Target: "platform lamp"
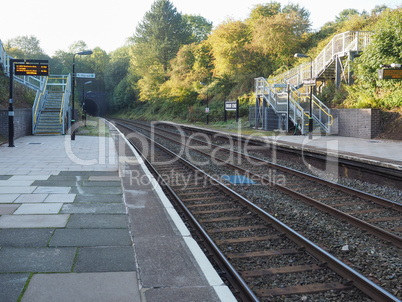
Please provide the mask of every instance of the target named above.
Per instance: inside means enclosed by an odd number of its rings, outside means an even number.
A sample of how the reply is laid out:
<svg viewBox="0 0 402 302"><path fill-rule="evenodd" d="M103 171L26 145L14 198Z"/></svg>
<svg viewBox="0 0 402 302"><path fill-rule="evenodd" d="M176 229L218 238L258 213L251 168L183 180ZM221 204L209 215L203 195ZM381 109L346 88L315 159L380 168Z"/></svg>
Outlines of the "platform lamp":
<svg viewBox="0 0 402 302"><path fill-rule="evenodd" d="M206 86L207 86L207 97L206 112L206 123L208 126L209 120L209 104L208 89L208 85L202 82L200 82L201 85Z"/></svg>
<svg viewBox="0 0 402 302"><path fill-rule="evenodd" d="M313 125L313 109L312 90L313 88L310 84L310 103L309 108L310 106L309 123L309 139L312 139ZM301 53L297 53L293 56L299 58L310 58L310 80L312 80L313 76L312 60L311 56L306 55Z"/></svg>
<svg viewBox="0 0 402 302"><path fill-rule="evenodd" d="M86 112L85 97L85 85L93 83L91 82L93 81L88 81L84 83L83 88L83 97L82 108L84 112L84 116L85 128L86 126ZM88 91L87 94L88 94L92 91Z"/></svg>
<svg viewBox="0 0 402 302"><path fill-rule="evenodd" d="M72 129L71 136L71 140L75 140L75 130L73 126L74 122L75 124L74 103L74 97L75 79L75 56L78 55L89 55L93 54L93 51L91 50L87 50L89 51L78 52L80 53L75 53L73 56L73 64L72 83L72 108L71 125Z"/></svg>

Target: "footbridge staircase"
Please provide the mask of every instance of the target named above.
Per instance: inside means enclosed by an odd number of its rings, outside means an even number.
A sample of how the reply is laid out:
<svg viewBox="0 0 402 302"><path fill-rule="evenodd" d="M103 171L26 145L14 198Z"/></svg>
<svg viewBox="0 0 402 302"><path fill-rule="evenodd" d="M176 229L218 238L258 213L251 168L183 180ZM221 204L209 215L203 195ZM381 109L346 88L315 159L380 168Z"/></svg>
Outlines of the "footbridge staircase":
<svg viewBox="0 0 402 302"><path fill-rule="evenodd" d="M333 121L333 117L329 108L316 97L316 90L324 86L327 81L334 81L337 88L343 80L349 84L353 83L350 63L369 43L373 32L349 31L334 36L328 44L315 59L311 58L311 60L285 72L277 76L266 79L261 77L255 79L255 83L256 103L253 123L256 128L261 128L267 130L273 130L268 126L271 119L275 120L276 129L289 130L289 126L293 126L302 134L308 133L308 125L310 117L313 119L315 128L320 128L321 131L330 134ZM310 88L311 90L312 111L310 112Z"/></svg>
<svg viewBox="0 0 402 302"><path fill-rule="evenodd" d="M46 77L28 76L14 76L14 81L18 82L36 91L35 100L32 109L32 133L35 135L65 134L70 125L68 117L71 113L69 108L71 76L69 75L58 76L54 75ZM14 59L7 54L0 39L0 68L2 68L6 76L10 76L10 59Z"/></svg>

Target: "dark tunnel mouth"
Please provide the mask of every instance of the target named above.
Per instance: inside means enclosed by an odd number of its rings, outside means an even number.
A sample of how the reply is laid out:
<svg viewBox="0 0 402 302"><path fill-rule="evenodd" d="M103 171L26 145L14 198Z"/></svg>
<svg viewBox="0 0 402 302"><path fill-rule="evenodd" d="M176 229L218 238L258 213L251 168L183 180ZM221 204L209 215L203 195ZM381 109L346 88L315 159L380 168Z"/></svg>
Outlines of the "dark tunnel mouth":
<svg viewBox="0 0 402 302"><path fill-rule="evenodd" d="M101 113L100 107L97 102L92 99L88 98L86 98L85 101L85 107L84 109L86 110L87 114L94 116L99 116Z"/></svg>

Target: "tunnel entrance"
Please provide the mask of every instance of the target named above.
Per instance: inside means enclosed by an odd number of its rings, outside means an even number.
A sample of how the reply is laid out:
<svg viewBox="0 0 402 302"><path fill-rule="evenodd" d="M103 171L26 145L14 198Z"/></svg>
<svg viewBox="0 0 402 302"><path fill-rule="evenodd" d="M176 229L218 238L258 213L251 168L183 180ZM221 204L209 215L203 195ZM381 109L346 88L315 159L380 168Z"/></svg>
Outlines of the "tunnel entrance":
<svg viewBox="0 0 402 302"><path fill-rule="evenodd" d="M88 98L86 98L85 101L85 107L84 109L86 110L87 114L94 116L98 116L101 114L101 110L100 107L97 102L92 99Z"/></svg>

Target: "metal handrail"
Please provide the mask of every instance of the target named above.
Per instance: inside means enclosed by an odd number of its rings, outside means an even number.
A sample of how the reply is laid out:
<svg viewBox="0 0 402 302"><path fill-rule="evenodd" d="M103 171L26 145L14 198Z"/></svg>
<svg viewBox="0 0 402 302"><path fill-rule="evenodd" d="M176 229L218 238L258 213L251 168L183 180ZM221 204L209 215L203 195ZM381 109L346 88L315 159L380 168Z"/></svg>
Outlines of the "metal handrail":
<svg viewBox="0 0 402 302"><path fill-rule="evenodd" d="M324 104L314 95L313 96L313 103L322 110L319 112L324 112L330 119L331 121L332 122L327 125L329 126L333 125L334 118L333 117L329 112L330 112L330 109ZM325 107L325 109L321 107L321 106Z"/></svg>
<svg viewBox="0 0 402 302"><path fill-rule="evenodd" d="M315 59L310 62L303 63L277 76L266 79L269 85L280 84L285 84L290 85L292 93L290 99L294 100L293 97L295 91L297 91L295 103L299 104L302 97L302 95L297 88L301 86L304 80L312 78L318 78L332 62L338 58L346 55L350 52L357 52L361 51L370 43L373 32L363 31L348 31L334 36L331 40ZM312 95L313 99L311 100L319 112L313 110L313 111L308 114L315 119L328 133L329 131L329 126L333 125L334 120L329 108L320 100L314 95ZM327 118L323 118L322 111ZM273 103L271 107L275 107L275 103ZM258 91L256 87L256 93L258 96Z"/></svg>
<svg viewBox="0 0 402 302"><path fill-rule="evenodd" d="M34 113L34 117L33 119L35 126L37 123L37 112L40 102L41 104L42 96L44 96L46 92L46 87L48 79L48 77L43 87L42 91L39 96L38 101L37 100ZM35 101L34 104L35 106ZM38 117L39 119L39 116Z"/></svg>
<svg viewBox="0 0 402 302"><path fill-rule="evenodd" d="M63 109L64 99L65 93L63 93L62 97L62 101L60 110L59 119L59 123L62 124L62 115Z"/></svg>
<svg viewBox="0 0 402 302"><path fill-rule="evenodd" d="M67 75L69 76L63 78L64 81L64 79L66 80L64 88L64 93L62 99L62 104L60 109L59 120L60 123L62 128L62 134L65 134L65 121L64 117L68 112L69 103L71 91L69 83L71 82L71 74Z"/></svg>
<svg viewBox="0 0 402 302"><path fill-rule="evenodd" d="M298 124L300 125L302 134L305 134L304 130L305 126L304 119L309 116L299 102L299 99L295 100L290 94L289 97L289 105L287 100L281 103L278 99L278 93L275 88L271 86L271 85L264 77L254 79L256 82L256 95L262 97L269 103L273 110L277 113L287 113L288 109L292 109L292 104L294 108L292 111L292 115L289 111L289 118L291 118L295 124ZM278 108L278 104L284 106L283 110ZM297 121L298 117L302 122L299 124Z"/></svg>
<svg viewBox="0 0 402 302"><path fill-rule="evenodd" d="M353 51L358 52L363 50L371 41L371 36L375 33L367 31L349 31L335 35L327 45L312 62L313 78L315 78L338 56L345 56L348 52ZM267 79L271 83L283 83L286 81L290 81L294 86L298 86L305 79L310 79L311 66L309 62L305 62L277 76Z"/></svg>

